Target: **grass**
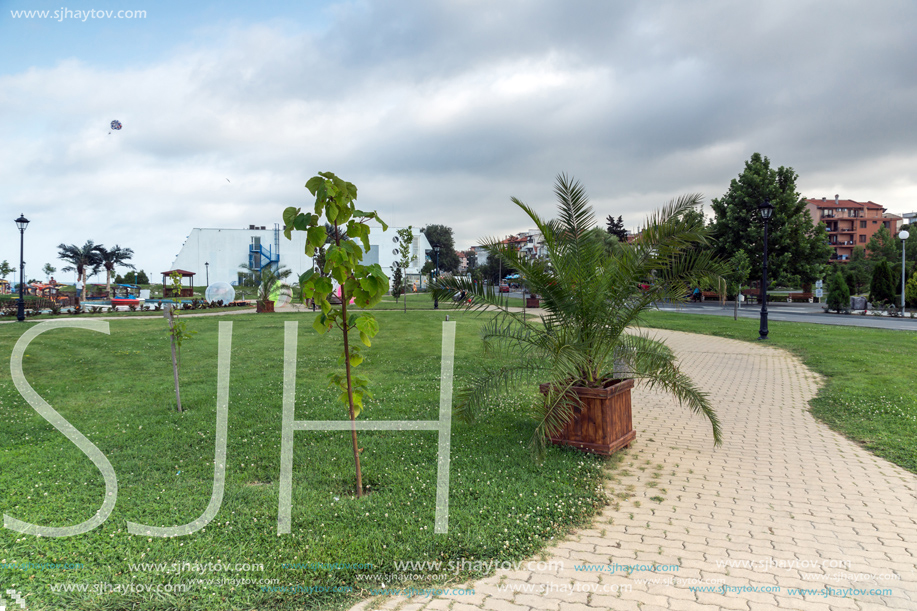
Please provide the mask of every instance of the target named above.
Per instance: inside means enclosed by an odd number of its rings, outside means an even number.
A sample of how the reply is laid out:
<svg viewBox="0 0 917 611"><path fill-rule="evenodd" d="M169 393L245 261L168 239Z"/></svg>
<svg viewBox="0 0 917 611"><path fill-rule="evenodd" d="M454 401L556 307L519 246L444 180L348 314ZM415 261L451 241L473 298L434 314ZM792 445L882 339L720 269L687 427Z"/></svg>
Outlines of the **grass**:
<svg viewBox="0 0 917 611"><path fill-rule="evenodd" d="M917 473L917 395L914 391L914 381L917 377L917 362L912 357L917 351L917 332L772 321L769 325L768 344L786 349L800 357L805 365L826 378L826 385L811 402L812 414L849 438L858 442L876 454L912 472ZM646 326L752 341L757 339L759 322L755 319L732 320L726 317L674 313L648 312L643 319Z"/></svg>
<svg viewBox="0 0 917 611"><path fill-rule="evenodd" d="M495 402L474 427L453 423L449 534L433 535L437 435L432 432L360 432L366 498L353 497L353 463L348 432L295 432L292 534L277 536L284 320L300 321L296 419L346 419L346 409L326 383L327 373L336 370L340 340L334 335L319 336L311 329L312 313L243 314L222 319L233 323L226 490L218 515L203 531L169 540L129 535L126 521L162 526L188 523L201 515L212 495L215 425L217 317L186 318L194 337L184 343L181 376L184 414L176 413L165 321L126 319L110 322L110 335L63 328L38 336L27 349L23 369L33 389L106 454L118 476L117 506L104 524L84 535L45 539L0 528L0 583L27 595L28 609L116 610L305 609L345 608L368 595L385 580L373 575L398 572L394 562L515 560L526 558L594 515L607 501L601 485L609 460L552 447L543 465L534 464L527 446L533 426L526 413L538 390ZM4 366L0 371L0 513L46 526L73 525L90 518L101 504L105 483L93 464L22 399ZM409 316L379 311L380 331L358 372L368 377L374 395L361 418L418 420L438 417L442 312L414 312ZM479 334L481 318L449 312L457 323L455 372L457 388L483 358ZM50 587L61 582L77 584L193 585L188 593L54 593ZM193 573L139 569L134 563L185 563L263 564L263 571ZM353 588L349 591L271 592L254 583L190 583L194 580L266 579L278 587ZM0 354L7 358L27 324L0 325ZM285 570L284 563L368 563L373 569L314 567ZM19 570L1 564L80 563L79 569ZM449 572L440 582L459 584L486 571Z"/></svg>
<svg viewBox="0 0 917 611"><path fill-rule="evenodd" d="M110 311L106 309L96 313L91 312L92 305L88 305L84 302L83 306L88 309L81 314L75 315L62 312L59 316L48 313L31 316L27 316L29 321L38 321L65 318L96 318L152 316L157 317L163 317L163 311L151 308L146 311L139 310L135 311L124 310ZM217 313L221 314L254 309L254 304L246 306L223 307L216 309L182 310L183 314ZM0 316L0 321L16 320L16 312L9 315Z"/></svg>

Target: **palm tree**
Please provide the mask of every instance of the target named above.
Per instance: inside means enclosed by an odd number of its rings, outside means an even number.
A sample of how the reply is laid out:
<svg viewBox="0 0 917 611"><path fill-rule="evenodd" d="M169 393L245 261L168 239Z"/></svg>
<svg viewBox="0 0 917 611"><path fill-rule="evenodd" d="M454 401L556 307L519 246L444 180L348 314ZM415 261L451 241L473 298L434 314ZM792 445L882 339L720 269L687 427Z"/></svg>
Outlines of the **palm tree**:
<svg viewBox="0 0 917 611"><path fill-rule="evenodd" d="M126 262L132 258L133 254L133 250L128 248L122 248L116 244L111 250L99 245L97 248L102 266L106 269L106 283L108 295L111 295L111 278L116 265L118 265L132 269L136 269L135 266Z"/></svg>
<svg viewBox="0 0 917 611"><path fill-rule="evenodd" d="M279 290L291 290L290 285L286 281L293 272L284 266L279 266L275 269L271 266L267 266L261 269L254 268L244 264L239 267L248 273L255 280L257 288L257 302L263 308L267 302L272 302L276 300L274 297Z"/></svg>
<svg viewBox="0 0 917 611"><path fill-rule="evenodd" d="M82 282L85 290L87 276L97 274L102 265L99 250L103 246L95 244L90 239L81 247L73 245L60 244L58 258L70 264L62 269L62 271L76 271L78 279ZM76 305L79 306L79 294L77 293Z"/></svg>
<svg viewBox="0 0 917 611"><path fill-rule="evenodd" d="M469 309L496 308L499 314L482 329L485 345L503 352L505 357L497 367L486 367L457 396L456 415L472 422L478 409L494 394L531 381L536 373L548 378L551 385L538 409L533 444L536 450L543 450L545 439L560 432L573 417L574 387L601 388L613 379L633 378L672 393L681 403L710 421L715 443L720 443L720 425L706 395L678 368L672 350L639 329L641 315L661 300L683 301L688 288L720 275L724 269L708 252L691 246L707 242L704 225L681 219L685 212L702 203L701 195L687 195L674 200L649 219L641 236L633 243L620 242L611 250L591 230L596 225L586 192L579 183L562 174L557 177L555 192L559 202L559 218L545 221L532 208L515 198L511 200L524 211L542 234L548 255L547 260L530 260L496 238L482 241L483 247L520 273L529 289L542 297L542 307L548 312L536 323L519 313L509 311L506 300L490 286L458 278L440 281L434 291L445 301L458 290L475 297Z"/></svg>

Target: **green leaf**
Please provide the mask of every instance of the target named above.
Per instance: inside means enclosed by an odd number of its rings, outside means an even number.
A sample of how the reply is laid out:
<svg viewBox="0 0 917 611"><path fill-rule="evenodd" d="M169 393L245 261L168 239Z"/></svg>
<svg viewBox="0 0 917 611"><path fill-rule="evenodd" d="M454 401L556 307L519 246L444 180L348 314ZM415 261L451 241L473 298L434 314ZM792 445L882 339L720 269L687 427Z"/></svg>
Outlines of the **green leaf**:
<svg viewBox="0 0 917 611"><path fill-rule="evenodd" d="M293 225L295 229L300 231L307 230L312 223L311 221L313 217L313 214L304 213L300 213L294 218Z"/></svg>
<svg viewBox="0 0 917 611"><path fill-rule="evenodd" d="M317 193L318 189L325 183L324 179L320 176L316 176L309 179L305 186L309 190L313 196Z"/></svg>
<svg viewBox="0 0 917 611"><path fill-rule="evenodd" d="M324 277L319 277L314 280L315 291L323 295L329 295L333 290L333 285L331 279Z"/></svg>
<svg viewBox="0 0 917 611"><path fill-rule="evenodd" d="M329 330L330 325L327 324L327 318L325 314L321 314L314 319L312 327L320 334L323 334Z"/></svg>
<svg viewBox="0 0 917 611"><path fill-rule="evenodd" d="M352 392L354 407L354 413L355 417L359 416L363 409L363 392L357 390L353 390Z"/></svg>
<svg viewBox="0 0 917 611"><path fill-rule="evenodd" d="M357 319L356 324L357 329L362 333L366 334L370 338L375 336L379 330L378 323L372 315L364 314Z"/></svg>
<svg viewBox="0 0 917 611"><path fill-rule="evenodd" d="M307 231L307 243L315 248L319 248L324 244L326 237L325 229L321 226L314 227L309 227Z"/></svg>
<svg viewBox="0 0 917 611"><path fill-rule="evenodd" d="M352 353L349 360L351 367L356 367L360 365L364 360L362 356L357 353Z"/></svg>
<svg viewBox="0 0 917 611"><path fill-rule="evenodd" d="M302 286L309 282L312 277L316 274L315 270L310 269L299 276L299 284Z"/></svg>
<svg viewBox="0 0 917 611"><path fill-rule="evenodd" d="M360 338L364 345L368 346L366 347L371 347L371 342L370 338L365 332L361 331L360 332Z"/></svg>
<svg viewBox="0 0 917 611"><path fill-rule="evenodd" d="M299 213L300 209L295 207L287 207L283 213L283 219L285 227L291 227L296 217Z"/></svg>

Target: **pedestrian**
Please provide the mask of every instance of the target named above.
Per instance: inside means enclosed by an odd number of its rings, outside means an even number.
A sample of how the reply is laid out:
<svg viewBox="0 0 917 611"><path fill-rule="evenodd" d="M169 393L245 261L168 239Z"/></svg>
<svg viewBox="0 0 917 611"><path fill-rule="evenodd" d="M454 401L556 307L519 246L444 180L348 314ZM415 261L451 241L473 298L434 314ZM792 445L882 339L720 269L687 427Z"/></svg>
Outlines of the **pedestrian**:
<svg viewBox="0 0 917 611"><path fill-rule="evenodd" d="M79 278L78 278L75 284L76 291L77 295L77 299L78 301L82 299L83 284Z"/></svg>
<svg viewBox="0 0 917 611"><path fill-rule="evenodd" d="M694 302L698 302L700 301L701 293L699 288L695 286L693 293L693 300Z"/></svg>

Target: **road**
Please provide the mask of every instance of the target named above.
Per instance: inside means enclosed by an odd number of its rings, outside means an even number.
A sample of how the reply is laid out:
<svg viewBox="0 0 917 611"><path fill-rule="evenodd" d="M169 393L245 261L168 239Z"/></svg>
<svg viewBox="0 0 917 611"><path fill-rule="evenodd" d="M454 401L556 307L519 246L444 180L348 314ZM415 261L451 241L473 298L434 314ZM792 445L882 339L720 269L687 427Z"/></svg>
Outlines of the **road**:
<svg viewBox="0 0 917 611"><path fill-rule="evenodd" d="M768 321L785 321L844 326L850 326L900 330L917 331L917 319L883 317L871 315L863 316L859 314L843 315L824 313L821 304L791 304L769 303L768 308ZM676 306L660 306L659 311L724 316L733 316L733 303L728 303L725 308L717 303L687 303ZM745 305L740 308L739 317L759 319L760 315L760 305Z"/></svg>

